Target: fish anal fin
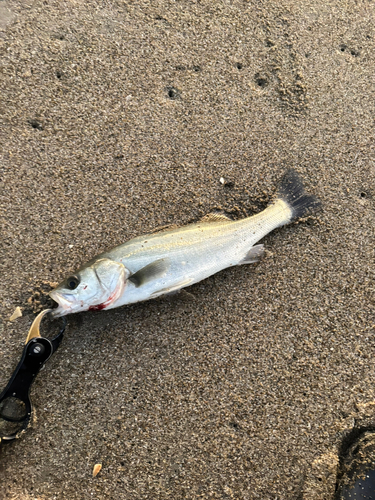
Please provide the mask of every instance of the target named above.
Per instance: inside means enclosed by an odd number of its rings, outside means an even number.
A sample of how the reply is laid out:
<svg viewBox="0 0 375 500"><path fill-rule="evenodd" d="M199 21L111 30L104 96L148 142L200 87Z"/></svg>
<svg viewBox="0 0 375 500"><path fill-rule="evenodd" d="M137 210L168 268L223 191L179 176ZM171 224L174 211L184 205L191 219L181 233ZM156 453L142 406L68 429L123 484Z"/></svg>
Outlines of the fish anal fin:
<svg viewBox="0 0 375 500"><path fill-rule="evenodd" d="M219 211L214 211L206 215L202 218L201 218L199 222L233 222L231 218L227 216L224 212L217 210Z"/></svg>
<svg viewBox="0 0 375 500"><path fill-rule="evenodd" d="M242 260L238 262L238 265L248 264L255 263L262 259L264 257L265 251L263 243L252 247L246 254Z"/></svg>
<svg viewBox="0 0 375 500"><path fill-rule="evenodd" d="M137 287L141 286L150 281L161 277L165 275L169 268L169 263L168 259L160 259L151 263L139 270L128 278L133 284Z"/></svg>

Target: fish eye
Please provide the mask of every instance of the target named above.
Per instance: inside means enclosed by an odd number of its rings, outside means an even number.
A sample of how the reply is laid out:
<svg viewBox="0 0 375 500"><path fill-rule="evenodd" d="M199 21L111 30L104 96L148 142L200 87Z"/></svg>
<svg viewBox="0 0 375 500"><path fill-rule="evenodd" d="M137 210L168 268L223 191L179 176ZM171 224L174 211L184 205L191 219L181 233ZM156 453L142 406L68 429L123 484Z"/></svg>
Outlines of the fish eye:
<svg viewBox="0 0 375 500"><path fill-rule="evenodd" d="M73 290L77 288L80 282L79 278L76 276L72 276L67 279L67 288L71 290Z"/></svg>

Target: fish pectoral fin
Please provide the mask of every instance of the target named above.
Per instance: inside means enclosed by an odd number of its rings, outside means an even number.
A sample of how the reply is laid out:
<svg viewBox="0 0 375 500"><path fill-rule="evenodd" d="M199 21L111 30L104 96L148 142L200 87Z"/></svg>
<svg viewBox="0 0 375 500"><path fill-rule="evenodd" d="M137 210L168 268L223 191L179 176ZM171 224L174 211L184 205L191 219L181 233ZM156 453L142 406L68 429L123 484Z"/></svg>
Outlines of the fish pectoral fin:
<svg viewBox="0 0 375 500"><path fill-rule="evenodd" d="M261 244L253 246L245 255L244 258L239 261L237 265L249 264L257 262L262 259L265 253L264 245L262 244Z"/></svg>
<svg viewBox="0 0 375 500"><path fill-rule="evenodd" d="M128 278L129 282L130 281L137 287L141 286L148 282L161 277L165 275L169 268L170 264L168 259L160 259L151 263L139 270Z"/></svg>
<svg viewBox="0 0 375 500"><path fill-rule="evenodd" d="M151 294L150 297L151 299L160 296L160 295L171 294L178 291L182 288L189 285L193 280L192 278L189 278L169 287L164 288L157 291Z"/></svg>
<svg viewBox="0 0 375 500"><path fill-rule="evenodd" d="M210 213L201 218L199 222L207 222L205 223L214 222L233 222L233 220L222 211L217 210Z"/></svg>

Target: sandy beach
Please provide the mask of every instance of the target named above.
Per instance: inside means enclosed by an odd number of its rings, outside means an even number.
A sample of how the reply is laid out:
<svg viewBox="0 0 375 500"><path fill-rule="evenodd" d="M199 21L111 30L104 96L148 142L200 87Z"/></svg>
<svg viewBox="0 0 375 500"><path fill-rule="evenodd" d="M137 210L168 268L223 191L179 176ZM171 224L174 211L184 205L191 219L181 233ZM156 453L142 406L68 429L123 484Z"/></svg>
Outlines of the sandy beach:
<svg viewBox="0 0 375 500"><path fill-rule="evenodd" d="M375 259L375 7L372 1L184 1L2 0L0 12L0 389L6 384L19 359L28 330L37 312L51 304L46 294L54 285L96 254L162 225L191 223L218 208L237 219L259 212L272 200L284 171L293 167L302 176L307 190L321 199L323 211L277 230L264 238L266 257L257 264L227 269L187 290L195 297L177 296L110 310L72 315L61 347L38 376L31 392L35 413L33 424L21 439L0 449L0 498L10 500L137 500L154 499L334 500L342 447L353 429L375 427L374 263ZM7 320L18 305L24 315L12 323ZM98 462L103 468L94 479L91 472Z"/></svg>

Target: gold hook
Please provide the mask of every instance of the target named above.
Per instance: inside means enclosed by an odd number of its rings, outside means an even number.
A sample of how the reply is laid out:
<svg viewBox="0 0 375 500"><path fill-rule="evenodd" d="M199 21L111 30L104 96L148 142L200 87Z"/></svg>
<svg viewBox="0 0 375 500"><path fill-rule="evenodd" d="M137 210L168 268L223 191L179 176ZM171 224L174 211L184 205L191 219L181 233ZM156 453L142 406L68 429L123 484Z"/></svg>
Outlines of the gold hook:
<svg viewBox="0 0 375 500"><path fill-rule="evenodd" d="M40 312L33 322L30 328L25 344L27 344L31 339L36 337L40 337L40 334L39 329L42 318L48 313L52 311L52 309L47 309Z"/></svg>

